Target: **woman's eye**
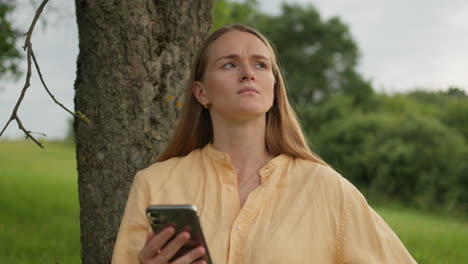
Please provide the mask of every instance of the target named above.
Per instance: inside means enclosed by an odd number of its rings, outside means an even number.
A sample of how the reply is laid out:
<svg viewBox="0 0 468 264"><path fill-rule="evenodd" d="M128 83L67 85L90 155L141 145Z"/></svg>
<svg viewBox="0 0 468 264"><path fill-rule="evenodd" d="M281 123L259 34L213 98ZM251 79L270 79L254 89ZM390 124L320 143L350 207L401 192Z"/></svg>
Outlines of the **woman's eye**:
<svg viewBox="0 0 468 264"><path fill-rule="evenodd" d="M227 63L223 65L223 68L227 68L227 69L231 68L235 68L235 65L232 63Z"/></svg>
<svg viewBox="0 0 468 264"><path fill-rule="evenodd" d="M266 68L267 67L265 63L257 63L256 66L258 68Z"/></svg>

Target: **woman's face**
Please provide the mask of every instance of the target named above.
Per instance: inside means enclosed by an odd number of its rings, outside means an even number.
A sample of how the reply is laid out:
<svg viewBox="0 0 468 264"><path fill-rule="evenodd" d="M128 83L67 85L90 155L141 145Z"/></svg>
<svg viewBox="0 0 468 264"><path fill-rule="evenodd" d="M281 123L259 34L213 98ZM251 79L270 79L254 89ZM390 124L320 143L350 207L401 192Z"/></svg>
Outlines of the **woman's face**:
<svg viewBox="0 0 468 264"><path fill-rule="evenodd" d="M203 80L195 83L194 88L194 94L200 103L209 105L211 114L218 114L225 118L237 121L243 121L263 115L272 107L274 96L274 88L275 80L272 70L271 59L267 48L260 39L250 33L238 31L231 31L221 36L209 46L207 56L207 63L204 75Z"/></svg>

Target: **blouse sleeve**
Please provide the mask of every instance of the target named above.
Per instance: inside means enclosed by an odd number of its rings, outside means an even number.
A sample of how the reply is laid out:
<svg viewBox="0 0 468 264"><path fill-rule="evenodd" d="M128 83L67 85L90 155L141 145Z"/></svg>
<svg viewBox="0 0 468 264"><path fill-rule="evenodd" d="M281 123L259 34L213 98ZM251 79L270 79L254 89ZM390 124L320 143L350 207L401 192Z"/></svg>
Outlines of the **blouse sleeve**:
<svg viewBox="0 0 468 264"><path fill-rule="evenodd" d="M339 263L353 264L364 264L368 263L391 264L397 263L402 264L416 263L408 251L397 236L381 217L370 207L364 197L353 185L343 178L344 184L344 215L342 224L339 244L341 247L338 255L341 260Z"/></svg>
<svg viewBox="0 0 468 264"><path fill-rule="evenodd" d="M137 258L139 252L143 247L145 243L147 235L150 229L149 224L146 218L146 208L150 200L149 197L149 190L147 185L142 179L141 174L137 173L131 188L122 220L114 248L112 260L112 264L139 264L138 257Z"/></svg>

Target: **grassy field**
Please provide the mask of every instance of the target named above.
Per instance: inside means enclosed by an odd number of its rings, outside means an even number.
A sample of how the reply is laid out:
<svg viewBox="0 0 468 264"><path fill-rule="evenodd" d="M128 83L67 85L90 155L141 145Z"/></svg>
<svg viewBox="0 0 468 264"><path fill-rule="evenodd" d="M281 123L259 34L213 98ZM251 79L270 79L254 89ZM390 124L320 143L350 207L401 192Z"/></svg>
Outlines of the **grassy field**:
<svg viewBox="0 0 468 264"><path fill-rule="evenodd" d="M378 212L394 230L417 261L422 264L435 264L468 263L468 222L461 220L457 220L442 216L433 215L426 213L417 212L406 209L375 208Z"/></svg>
<svg viewBox="0 0 468 264"><path fill-rule="evenodd" d="M47 143L44 151L31 142L0 142L0 263L80 263L79 236L79 215L76 166L74 151L71 147Z"/></svg>
<svg viewBox="0 0 468 264"><path fill-rule="evenodd" d="M80 263L79 236L79 213L77 187L77 177L74 151L72 147L59 144L46 143L46 149L42 150L30 142L0 142L0 263ZM468 223L461 219L452 219L447 217L418 212L402 208L379 207L375 208L395 231L419 263L428 264L468 263Z"/></svg>

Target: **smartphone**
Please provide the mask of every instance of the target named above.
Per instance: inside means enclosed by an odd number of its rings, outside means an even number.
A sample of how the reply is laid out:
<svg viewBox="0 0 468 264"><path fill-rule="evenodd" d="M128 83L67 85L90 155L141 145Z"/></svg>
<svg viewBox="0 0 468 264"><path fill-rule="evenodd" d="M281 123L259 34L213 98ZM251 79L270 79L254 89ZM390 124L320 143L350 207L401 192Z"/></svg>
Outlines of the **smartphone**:
<svg viewBox="0 0 468 264"><path fill-rule="evenodd" d="M183 231L188 231L190 234L190 239L176 254L169 262L174 260L187 253L198 246L203 246L206 252L204 256L200 258L205 260L209 264L213 264L211 260L207 245L203 234L198 215L196 205L150 205L146 211L148 219L154 233L157 234L167 227L171 226L175 228L176 233L173 238L179 233Z"/></svg>

